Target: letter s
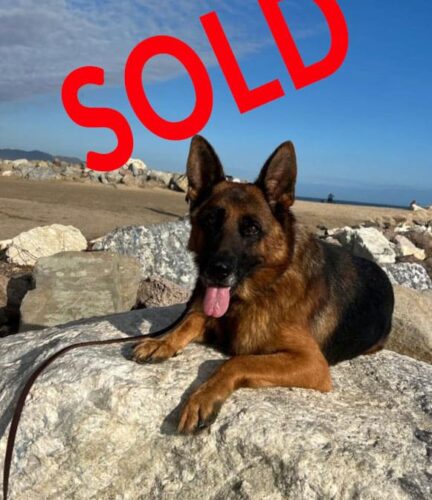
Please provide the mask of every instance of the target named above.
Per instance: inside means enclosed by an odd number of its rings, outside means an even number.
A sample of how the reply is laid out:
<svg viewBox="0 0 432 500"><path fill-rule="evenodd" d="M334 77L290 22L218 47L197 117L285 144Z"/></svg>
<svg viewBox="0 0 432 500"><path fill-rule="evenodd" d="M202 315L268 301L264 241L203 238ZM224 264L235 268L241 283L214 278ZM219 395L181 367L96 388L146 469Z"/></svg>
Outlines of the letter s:
<svg viewBox="0 0 432 500"><path fill-rule="evenodd" d="M91 151L87 152L87 164L88 168L98 171L112 171L119 168L126 163L132 154L133 148L133 137L131 129L125 117L117 111L110 108L91 108L83 106L78 99L78 91L85 85L91 84L100 85L104 85L104 70L99 67L88 66L76 69L69 74L64 81L61 92L62 101L65 109L68 115L74 122L83 127L111 128L117 137L118 145L112 152L104 154Z"/></svg>

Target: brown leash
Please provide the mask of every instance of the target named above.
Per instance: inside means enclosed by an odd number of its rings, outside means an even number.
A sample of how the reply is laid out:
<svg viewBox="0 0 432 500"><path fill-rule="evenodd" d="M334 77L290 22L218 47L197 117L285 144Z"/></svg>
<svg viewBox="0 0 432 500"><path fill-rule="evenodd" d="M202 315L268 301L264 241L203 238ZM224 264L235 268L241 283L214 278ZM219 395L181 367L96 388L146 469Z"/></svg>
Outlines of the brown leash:
<svg viewBox="0 0 432 500"><path fill-rule="evenodd" d="M9 481L13 452L18 426L24 407L26 399L32 387L36 380L43 371L58 358L75 348L86 347L98 345L106 345L133 342L151 337L158 337L173 328L176 324L182 320L186 311L176 320L170 325L159 331L133 337L120 338L103 340L82 342L70 345L60 350L49 357L41 363L31 375L24 386L17 401L10 425L5 454L3 474L3 500L7 500L8 494Z"/></svg>

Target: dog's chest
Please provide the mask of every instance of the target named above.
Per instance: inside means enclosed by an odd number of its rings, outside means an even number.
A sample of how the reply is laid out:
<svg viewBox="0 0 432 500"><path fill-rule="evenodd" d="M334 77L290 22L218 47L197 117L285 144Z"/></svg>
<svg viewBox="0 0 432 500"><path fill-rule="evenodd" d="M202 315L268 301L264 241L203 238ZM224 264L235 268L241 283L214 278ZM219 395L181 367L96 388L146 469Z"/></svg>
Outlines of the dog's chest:
<svg viewBox="0 0 432 500"><path fill-rule="evenodd" d="M230 314L218 320L213 321L209 326L209 341L213 343L223 351L231 355L237 355L256 354L265 352L268 346L270 334L269 319L267 315L259 314L254 314L254 311L249 311L249 314Z"/></svg>

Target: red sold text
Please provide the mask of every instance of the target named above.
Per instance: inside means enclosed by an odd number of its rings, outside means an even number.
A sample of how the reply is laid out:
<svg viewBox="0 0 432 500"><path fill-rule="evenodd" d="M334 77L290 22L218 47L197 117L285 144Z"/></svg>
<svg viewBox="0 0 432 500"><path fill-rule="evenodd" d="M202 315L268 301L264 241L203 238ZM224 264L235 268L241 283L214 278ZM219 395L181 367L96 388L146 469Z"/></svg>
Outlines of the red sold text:
<svg viewBox="0 0 432 500"><path fill-rule="evenodd" d="M197 53L188 45L178 38L161 35L142 40L130 53L125 66L125 85L130 104L142 124L159 137L171 140L182 140L191 137L204 128L211 115L213 104L212 86L207 70ZM324 59L309 66L305 65L279 5L282 0L257 0L296 89L300 89L324 79L337 71L344 61L348 48L348 30L344 16L336 0L313 0L321 10L327 21L331 37L330 50ZM125 117L119 112L110 108L92 108L81 105L77 92L87 84L104 85L104 69L99 67L88 66L76 69L67 76L62 87L62 101L68 115L77 124L84 127L103 127L112 129L118 140L117 147L110 153L87 152L87 167L99 171L113 171L127 162L133 152L133 134ZM190 115L183 120L174 122L165 120L154 110L145 93L142 81L143 70L148 60L159 55L168 55L177 59L184 67L192 81L195 92L195 105ZM216 12L211 12L199 18L240 112L244 113L284 96L284 91L279 80L275 79L253 89L249 88Z"/></svg>

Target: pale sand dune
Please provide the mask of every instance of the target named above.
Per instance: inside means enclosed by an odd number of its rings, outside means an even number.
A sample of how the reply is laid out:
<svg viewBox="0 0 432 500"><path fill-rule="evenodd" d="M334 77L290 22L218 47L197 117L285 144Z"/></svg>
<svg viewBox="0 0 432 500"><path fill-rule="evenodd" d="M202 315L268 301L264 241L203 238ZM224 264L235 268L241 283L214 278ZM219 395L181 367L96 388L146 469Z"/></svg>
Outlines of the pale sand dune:
<svg viewBox="0 0 432 500"><path fill-rule="evenodd" d="M9 239L21 232L37 226L55 223L68 224L78 227L89 240L105 234L117 226L155 223L175 219L180 215L185 215L188 209L184 194L162 189L141 189L69 182L60 182L30 181L13 178L0 177L0 240ZM318 225L333 227L356 224L371 218L382 216L407 215L406 211L394 209L318 203L297 201L294 207L295 214L302 223L313 229Z"/></svg>

